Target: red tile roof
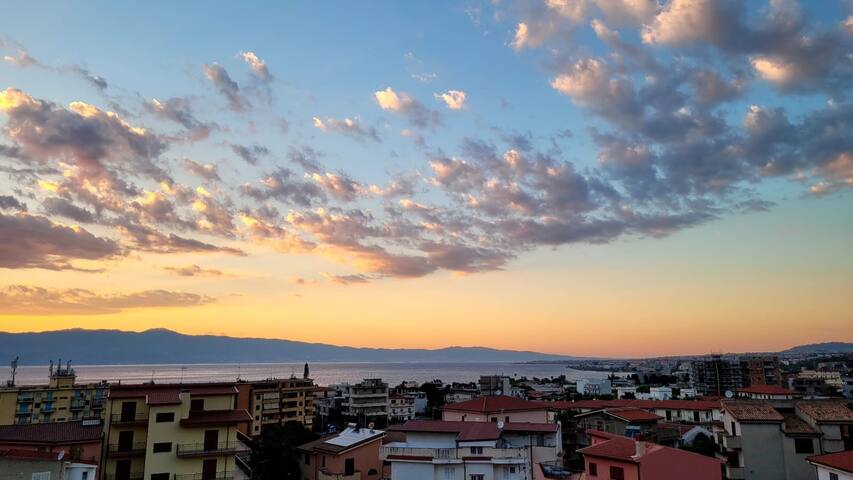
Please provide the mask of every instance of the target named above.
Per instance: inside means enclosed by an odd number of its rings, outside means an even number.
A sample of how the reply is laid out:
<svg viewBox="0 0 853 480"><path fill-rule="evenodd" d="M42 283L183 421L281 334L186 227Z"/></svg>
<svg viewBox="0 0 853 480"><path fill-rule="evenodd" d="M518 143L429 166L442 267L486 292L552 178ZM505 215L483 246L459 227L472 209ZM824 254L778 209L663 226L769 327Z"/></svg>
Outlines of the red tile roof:
<svg viewBox="0 0 853 480"><path fill-rule="evenodd" d="M585 455L609 458L613 458L623 460L630 461L632 456L636 454L636 448L635 441L626 437L615 437L598 444L576 450Z"/></svg>
<svg viewBox="0 0 853 480"><path fill-rule="evenodd" d="M736 419L741 422L769 422L776 423L784 421L784 417L768 403L760 401L749 401L744 400L740 401L724 401L724 409Z"/></svg>
<svg viewBox="0 0 853 480"><path fill-rule="evenodd" d="M806 422L794 414L784 415L784 420L782 426L783 433L794 436L801 435L806 436L821 435L818 431L813 428Z"/></svg>
<svg viewBox="0 0 853 480"><path fill-rule="evenodd" d="M458 441L494 440L499 439L502 433L497 422L472 422L425 420L410 420L403 424L390 426L389 432L416 432L439 433L456 433ZM524 432L553 433L557 431L557 424L514 422L503 423L503 431L517 433Z"/></svg>
<svg viewBox="0 0 853 480"><path fill-rule="evenodd" d="M853 412L844 403L836 401L809 401L807 402L797 402L795 405L797 410L819 423L825 422L836 423L853 423Z"/></svg>
<svg viewBox="0 0 853 480"><path fill-rule="evenodd" d="M197 384L136 384L126 385L118 384L110 386L109 398L113 399L136 398L144 398L147 405L165 405L180 404L180 393L184 391L196 396L217 395L233 395L238 393L237 387L230 383L201 383Z"/></svg>
<svg viewBox="0 0 853 480"><path fill-rule="evenodd" d="M639 408L631 407L623 407L621 408L609 408L604 410L605 413L623 420L630 422L657 421L664 418L660 416Z"/></svg>
<svg viewBox="0 0 853 480"><path fill-rule="evenodd" d="M770 385L754 385L749 387L738 389L738 392L742 393L751 394L780 395L794 395L798 392L780 386Z"/></svg>
<svg viewBox="0 0 853 480"><path fill-rule="evenodd" d="M55 422L49 423L22 425L10 425L0 426L0 442L9 443L24 443L44 445L57 445L98 442L102 439L103 427L99 423L95 425L82 425L82 422Z"/></svg>
<svg viewBox="0 0 853 480"><path fill-rule="evenodd" d="M180 420L181 425L193 426L212 425L229 424L252 421L252 416L245 410L228 409L230 410L208 410L190 411L188 418Z"/></svg>
<svg viewBox="0 0 853 480"><path fill-rule="evenodd" d="M641 408L645 410L656 409L685 410L691 410L708 411L721 408L720 401L696 400L643 400L621 399L614 399L612 400L581 400L573 402L560 401L554 402L541 402L541 404L553 409L561 410L582 409L598 410L604 408L632 407Z"/></svg>
<svg viewBox="0 0 853 480"><path fill-rule="evenodd" d="M646 442L637 442L631 439L623 437L616 437L595 445L577 450L585 456L600 457L618 460L639 465L640 473L644 472L644 463L648 461L658 465L667 465L666 472L655 471L654 480L684 480L686 472L711 471L718 472L720 461L709 457L694 453Z"/></svg>
<svg viewBox="0 0 853 480"><path fill-rule="evenodd" d="M65 451L53 452L46 452L34 450L16 449L10 449L6 450L0 450L0 457L6 457L24 459L34 460L61 461L65 454Z"/></svg>
<svg viewBox="0 0 853 480"><path fill-rule="evenodd" d="M547 407L540 402L534 402L507 396L488 396L486 397L480 397L465 401L449 404L442 407L443 410L485 413L507 412L514 411L522 411L543 410Z"/></svg>
<svg viewBox="0 0 853 480"><path fill-rule="evenodd" d="M810 463L821 465L845 472L853 473L853 450L846 451L821 455L810 456L806 458Z"/></svg>

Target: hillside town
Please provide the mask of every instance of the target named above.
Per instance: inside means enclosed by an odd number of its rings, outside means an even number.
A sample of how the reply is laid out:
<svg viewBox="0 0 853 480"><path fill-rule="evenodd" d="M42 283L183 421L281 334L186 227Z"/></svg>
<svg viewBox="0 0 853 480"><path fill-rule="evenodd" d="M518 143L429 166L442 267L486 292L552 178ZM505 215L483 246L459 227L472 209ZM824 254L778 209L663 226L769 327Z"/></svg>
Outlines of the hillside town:
<svg viewBox="0 0 853 480"><path fill-rule="evenodd" d="M406 382L393 386L376 377L353 383L315 385L307 362L301 376L213 383L79 383L71 362L50 363L46 385L18 385L13 375L0 390L0 479L127 480L226 480L290 478L312 480L596 480L655 479L746 480L853 479L853 355L781 357L774 355L713 355L685 360L658 359L618 365L624 372L604 379L526 378L486 374L468 383Z"/></svg>

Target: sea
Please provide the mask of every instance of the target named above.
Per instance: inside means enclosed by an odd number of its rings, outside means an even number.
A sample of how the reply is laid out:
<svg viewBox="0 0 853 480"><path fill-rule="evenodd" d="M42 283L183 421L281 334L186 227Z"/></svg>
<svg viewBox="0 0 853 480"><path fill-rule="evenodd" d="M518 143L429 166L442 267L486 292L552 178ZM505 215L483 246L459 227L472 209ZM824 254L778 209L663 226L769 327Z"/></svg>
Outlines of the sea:
<svg viewBox="0 0 853 480"><path fill-rule="evenodd" d="M359 362L352 363L334 362L309 363L310 376L317 385L358 382L365 378L380 378L392 386L407 381L424 382L439 379L446 383L453 382L476 382L481 375L503 375L515 378L545 378L565 375L568 380L605 378L610 372L577 370L559 364L495 362L419 362L381 363ZM240 364L186 364L106 365L72 365L79 383L97 382L103 380L113 383L140 383L153 381L157 383L188 383L245 380L261 380L271 378L287 378L293 375L302 377L304 363L244 363ZM47 366L19 366L16 373L16 385L38 385L47 383L49 371ZM10 378L11 368L0 366L0 384Z"/></svg>

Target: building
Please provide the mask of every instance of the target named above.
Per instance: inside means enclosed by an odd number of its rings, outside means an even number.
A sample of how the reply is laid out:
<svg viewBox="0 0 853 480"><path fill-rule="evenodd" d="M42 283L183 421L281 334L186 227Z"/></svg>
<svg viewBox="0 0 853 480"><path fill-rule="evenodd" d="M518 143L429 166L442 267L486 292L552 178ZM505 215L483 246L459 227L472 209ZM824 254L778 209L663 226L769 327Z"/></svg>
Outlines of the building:
<svg viewBox="0 0 853 480"><path fill-rule="evenodd" d="M562 448L559 425L552 423L518 423L488 422L436 421L413 420L400 425L389 427L389 433L402 434L402 440L384 444L381 450L381 459L390 464L390 480L432 480L437 479L460 480L532 480L535 465L557 465L561 463Z"/></svg>
<svg viewBox="0 0 853 480"><path fill-rule="evenodd" d="M64 461L73 461L91 463L98 465L102 457L103 424L98 420L63 422L0 426L0 450L27 450L59 454L62 451Z"/></svg>
<svg viewBox="0 0 853 480"><path fill-rule="evenodd" d="M705 358L692 361L690 368L690 378L693 385L700 394L722 396L729 392L735 393L738 389L755 385L781 385L781 372L778 356L760 356L724 357L718 353Z"/></svg>
<svg viewBox="0 0 853 480"><path fill-rule="evenodd" d="M645 410L662 417L666 422L680 422L698 424L707 424L713 422L720 421L722 408L721 402L717 401L697 400L645 400L616 399L612 400L581 400L573 402L558 402L548 403L552 408L562 410L574 410L585 412L607 408L633 407Z"/></svg>
<svg viewBox="0 0 853 480"><path fill-rule="evenodd" d="M389 396L388 385L380 379L365 379L360 383L346 386L343 401L341 406L344 418L361 426L369 427L371 423L378 428L387 425L389 412Z"/></svg>
<svg viewBox="0 0 853 480"><path fill-rule="evenodd" d="M246 410L237 408L238 389L234 384L222 383L204 384L166 384L112 385L109 392L106 432L106 452L104 466L107 480L161 480L236 479L244 477L237 463L236 455L249 449L237 439L241 424L252 422L253 418Z"/></svg>
<svg viewBox="0 0 853 480"><path fill-rule="evenodd" d="M740 363L742 371L742 378L744 382L744 387L760 385L771 385L782 386L782 380L779 357L775 355L755 355L751 356L742 356L738 359Z"/></svg>
<svg viewBox="0 0 853 480"><path fill-rule="evenodd" d="M799 396L798 392L780 386L772 385L755 385L737 390L738 397L756 400L789 400Z"/></svg>
<svg viewBox="0 0 853 480"><path fill-rule="evenodd" d="M23 479L44 480L56 479L63 480L93 480L97 478L97 464L71 460L67 458L64 451L54 452L29 450L5 449L0 449L0 480L19 480Z"/></svg>
<svg viewBox="0 0 853 480"><path fill-rule="evenodd" d="M315 386L313 393L315 417L313 427L318 431L326 431L330 424L334 424L339 423L341 416L341 407L343 400L343 394L335 388L329 387Z"/></svg>
<svg viewBox="0 0 853 480"><path fill-rule="evenodd" d="M576 382L576 389L578 394L589 396L611 395L613 392L610 379L581 379Z"/></svg>
<svg viewBox="0 0 853 480"><path fill-rule="evenodd" d="M479 390L479 394L482 396L490 396L509 395L512 389L509 377L496 375L489 375L487 376L480 376L478 384Z"/></svg>
<svg viewBox="0 0 853 480"><path fill-rule="evenodd" d="M478 422L546 423L552 422L547 405L541 402L534 402L507 396L493 396L489 397L482 397L462 402L442 406L442 420L447 421Z"/></svg>
<svg viewBox="0 0 853 480"><path fill-rule="evenodd" d="M393 423L402 423L415 418L415 399L413 396L405 395L391 395L389 398L389 420Z"/></svg>
<svg viewBox="0 0 853 480"><path fill-rule="evenodd" d="M311 430L314 419L314 395L315 387L312 380L308 378L298 378L293 377L286 379L270 379L262 381L244 382L238 382L236 386L238 390L237 408L249 411L253 418L251 423L241 426L241 431L248 436L256 436L261 434L265 427L272 425L282 425L289 421L298 421Z"/></svg>
<svg viewBox="0 0 853 480"><path fill-rule="evenodd" d="M0 425L46 423L72 421L95 418L103 420L106 395L108 388L106 382L83 384L76 384L76 374L68 361L64 367L60 363L56 368L51 361L47 385L7 386L0 388Z"/></svg>
<svg viewBox="0 0 853 480"><path fill-rule="evenodd" d="M637 441L627 438L602 432L590 431L591 445L577 451L584 456L584 480L637 480L642 479L665 480L719 480L721 476L719 461L709 457L644 441Z"/></svg>
<svg viewBox="0 0 853 480"><path fill-rule="evenodd" d="M816 479L814 469L807 461L807 457L820 453L833 453L853 448L851 437L851 426L853 422L853 412L843 403L830 401L778 402L747 400L723 401L722 423L715 428L715 439L718 449L718 458L724 461L724 477L730 479L765 480Z"/></svg>
<svg viewBox="0 0 853 480"><path fill-rule="evenodd" d="M463 402L478 397L479 395L478 385L473 383L459 383L455 382L450 385L449 391L444 395L445 403L449 404Z"/></svg>
<svg viewBox="0 0 853 480"><path fill-rule="evenodd" d="M656 427L659 420L663 420L663 417L635 407L618 407L601 409L579 414L575 416L579 428L589 431L591 430L600 431L626 437L649 440L656 439Z"/></svg>
<svg viewBox="0 0 853 480"><path fill-rule="evenodd" d="M305 480L382 480L382 463L380 459L380 448L385 432L381 430L377 430L350 426L338 434L334 434L297 447L300 453L300 469L302 476Z"/></svg>
<svg viewBox="0 0 853 480"><path fill-rule="evenodd" d="M811 456L807 458L808 462L815 467L818 480L853 480L853 451L846 451L828 454Z"/></svg>

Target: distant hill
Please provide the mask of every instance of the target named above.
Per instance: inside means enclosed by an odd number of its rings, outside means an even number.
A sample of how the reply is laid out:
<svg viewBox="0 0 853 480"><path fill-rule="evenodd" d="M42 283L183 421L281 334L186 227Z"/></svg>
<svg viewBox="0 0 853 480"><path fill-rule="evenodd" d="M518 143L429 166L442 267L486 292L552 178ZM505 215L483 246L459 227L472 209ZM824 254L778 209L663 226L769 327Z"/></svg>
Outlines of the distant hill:
<svg viewBox="0 0 853 480"><path fill-rule="evenodd" d="M451 362L480 361L513 362L566 360L577 358L526 351L503 350L481 347L450 347L439 349L402 349L360 348L285 340L202 335L187 335L164 329L154 329L141 332L131 332L116 330L97 330L71 329L45 332L23 333L0 332L0 351L5 358L0 358L3 365L19 354L21 365L41 365L60 357L78 364L128 364L263 363L317 361L366 362L418 362L447 361Z"/></svg>
<svg viewBox="0 0 853 480"><path fill-rule="evenodd" d="M778 353L781 355L793 355L816 354L843 353L853 353L853 343L841 342L829 342L825 343L811 344L796 346Z"/></svg>

